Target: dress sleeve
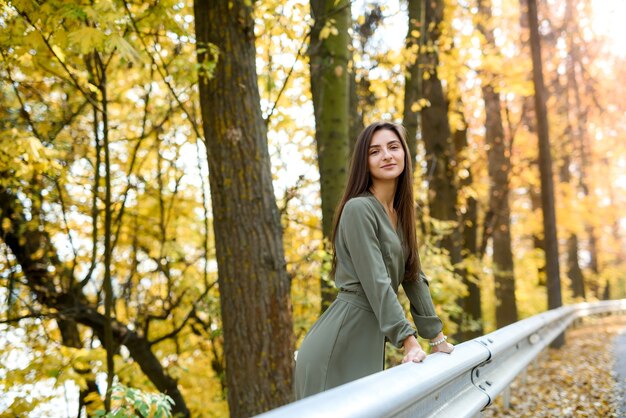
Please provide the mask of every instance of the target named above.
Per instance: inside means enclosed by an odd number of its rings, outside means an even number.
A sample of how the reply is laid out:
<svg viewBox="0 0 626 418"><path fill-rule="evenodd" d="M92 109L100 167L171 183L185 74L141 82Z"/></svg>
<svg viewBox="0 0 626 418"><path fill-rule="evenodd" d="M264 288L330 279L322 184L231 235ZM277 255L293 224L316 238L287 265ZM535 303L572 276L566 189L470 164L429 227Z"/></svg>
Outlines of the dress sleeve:
<svg viewBox="0 0 626 418"><path fill-rule="evenodd" d="M415 335L415 331L405 316L403 309L391 284L391 280L386 269L378 237L376 233L377 227L376 218L372 208L365 202L358 200L350 200L344 207L341 216L339 237L347 250L360 283L378 321L381 332L397 347L401 347L405 339L411 335Z"/></svg>
<svg viewBox="0 0 626 418"><path fill-rule="evenodd" d="M405 280L401 283L410 302L410 311L420 336L427 339L431 339L437 336L443 327L442 322L437 315L433 304L427 279L423 272L420 272L420 276L418 280L410 281Z"/></svg>

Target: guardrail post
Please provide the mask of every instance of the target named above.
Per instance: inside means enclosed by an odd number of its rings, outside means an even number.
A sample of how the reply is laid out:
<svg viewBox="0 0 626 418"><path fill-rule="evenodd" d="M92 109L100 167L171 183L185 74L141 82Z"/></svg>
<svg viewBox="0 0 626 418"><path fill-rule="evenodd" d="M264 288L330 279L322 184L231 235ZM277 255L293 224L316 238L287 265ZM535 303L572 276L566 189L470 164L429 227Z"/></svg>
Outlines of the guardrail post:
<svg viewBox="0 0 626 418"><path fill-rule="evenodd" d="M510 398L511 394L510 385L506 387L506 388L503 392L503 406L504 410L508 410L510 407Z"/></svg>

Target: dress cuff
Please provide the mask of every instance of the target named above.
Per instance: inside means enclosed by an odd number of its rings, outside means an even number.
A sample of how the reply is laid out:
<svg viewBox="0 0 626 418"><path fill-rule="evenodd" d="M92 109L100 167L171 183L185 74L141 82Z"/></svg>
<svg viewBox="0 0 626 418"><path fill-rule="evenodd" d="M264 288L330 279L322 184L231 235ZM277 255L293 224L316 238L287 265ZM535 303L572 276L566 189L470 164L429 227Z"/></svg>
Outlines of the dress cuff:
<svg viewBox="0 0 626 418"><path fill-rule="evenodd" d="M421 316L413 315L414 320L416 324L419 334L422 338L429 339L435 338L442 330L443 326L442 322L438 316Z"/></svg>
<svg viewBox="0 0 626 418"><path fill-rule="evenodd" d="M394 343L394 345L398 348L403 348L403 344L406 339L407 338L412 335L416 337L417 339L417 332L411 327L408 328L410 329L405 330L398 335L398 339Z"/></svg>

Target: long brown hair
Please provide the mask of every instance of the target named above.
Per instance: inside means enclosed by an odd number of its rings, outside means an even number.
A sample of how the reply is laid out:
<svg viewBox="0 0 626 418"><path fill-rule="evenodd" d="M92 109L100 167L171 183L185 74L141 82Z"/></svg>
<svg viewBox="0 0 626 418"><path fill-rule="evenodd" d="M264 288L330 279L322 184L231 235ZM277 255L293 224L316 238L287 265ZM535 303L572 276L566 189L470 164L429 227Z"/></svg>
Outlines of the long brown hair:
<svg viewBox="0 0 626 418"><path fill-rule="evenodd" d="M347 201L368 191L372 185L372 181L368 166L368 153L373 135L380 130L388 130L394 133L400 141L405 152L404 163L404 170L399 176L393 204L401 224L404 240L404 248L409 255L405 265L405 273L404 280L417 280L421 268L418 253L416 234L416 225L413 192L412 169L412 161L405 138L405 131L404 126L388 122L379 121L371 124L360 133L356 142L351 160L347 185L342 198L335 212L332 242L333 257L331 275L336 272L336 246L335 241L342 212Z"/></svg>

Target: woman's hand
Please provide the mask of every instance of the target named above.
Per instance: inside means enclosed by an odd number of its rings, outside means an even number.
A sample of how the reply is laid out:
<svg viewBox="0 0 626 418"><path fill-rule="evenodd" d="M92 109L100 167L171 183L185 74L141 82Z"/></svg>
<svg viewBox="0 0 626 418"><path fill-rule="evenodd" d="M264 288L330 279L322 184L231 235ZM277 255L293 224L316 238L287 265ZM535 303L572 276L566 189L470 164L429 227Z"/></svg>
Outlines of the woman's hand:
<svg viewBox="0 0 626 418"><path fill-rule="evenodd" d="M454 350L454 346L446 341L445 340L439 344L432 346L431 347L431 353L434 353L439 352L449 354ZM439 333L436 337L430 340L432 342L439 341L443 339L444 337L443 333Z"/></svg>
<svg viewBox="0 0 626 418"><path fill-rule="evenodd" d="M405 355L401 363L414 362L418 363L423 361L426 357L426 353L424 352L414 336L412 335L405 339L404 344Z"/></svg>
<svg viewBox="0 0 626 418"><path fill-rule="evenodd" d="M448 342L444 342L440 344L432 347L431 352L432 353L440 352L444 353L449 354L454 350L454 346Z"/></svg>
<svg viewBox="0 0 626 418"><path fill-rule="evenodd" d="M409 350L404 357L402 361L402 363L414 362L417 363L421 362L426 358L426 354L419 346Z"/></svg>

